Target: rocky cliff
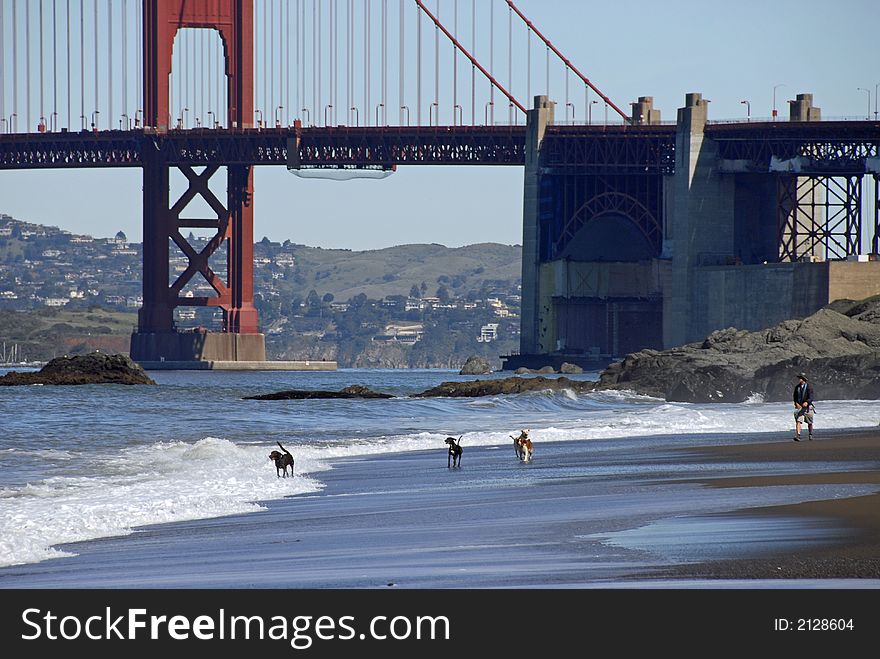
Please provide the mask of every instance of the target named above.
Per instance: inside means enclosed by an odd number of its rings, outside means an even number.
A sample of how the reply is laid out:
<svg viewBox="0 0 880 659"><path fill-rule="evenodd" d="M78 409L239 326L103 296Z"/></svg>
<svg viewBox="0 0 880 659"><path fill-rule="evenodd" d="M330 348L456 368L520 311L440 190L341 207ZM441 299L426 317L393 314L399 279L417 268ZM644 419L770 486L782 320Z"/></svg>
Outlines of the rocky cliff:
<svg viewBox="0 0 880 659"><path fill-rule="evenodd" d="M630 354L601 373L596 389L626 389L679 402L740 402L758 394L767 402L789 400L799 372L805 372L813 385L817 399L880 399L880 297L859 301L836 301L803 320L788 320L766 329L752 332L730 328L714 332L703 341L663 351L645 350Z"/></svg>

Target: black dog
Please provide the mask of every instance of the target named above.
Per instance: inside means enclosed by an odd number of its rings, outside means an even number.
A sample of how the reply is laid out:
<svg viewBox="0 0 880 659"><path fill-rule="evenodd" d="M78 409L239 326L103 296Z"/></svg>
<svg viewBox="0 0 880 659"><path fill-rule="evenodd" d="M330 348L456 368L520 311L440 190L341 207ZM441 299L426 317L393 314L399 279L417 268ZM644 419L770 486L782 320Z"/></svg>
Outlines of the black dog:
<svg viewBox="0 0 880 659"><path fill-rule="evenodd" d="M448 468L451 466L460 466L462 452L463 450L460 445L461 435L457 440L452 437L447 437L445 442L448 446Z"/></svg>
<svg viewBox="0 0 880 659"><path fill-rule="evenodd" d="M291 476L293 476L294 468L294 458L278 441L277 443L283 453L276 450L273 450L269 455L270 460L274 461L276 468L276 474L280 477L287 477L287 470L289 466Z"/></svg>

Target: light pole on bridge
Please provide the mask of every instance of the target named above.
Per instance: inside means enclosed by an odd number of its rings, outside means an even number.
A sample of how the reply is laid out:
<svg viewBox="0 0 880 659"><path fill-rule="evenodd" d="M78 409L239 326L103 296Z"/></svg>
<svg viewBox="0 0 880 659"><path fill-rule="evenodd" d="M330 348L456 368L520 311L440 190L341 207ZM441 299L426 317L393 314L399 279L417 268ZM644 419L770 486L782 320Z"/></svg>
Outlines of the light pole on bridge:
<svg viewBox="0 0 880 659"><path fill-rule="evenodd" d="M592 107L593 105L598 103L598 101L596 100L591 100L589 104L588 105L588 125L591 125L591 121Z"/></svg>
<svg viewBox="0 0 880 659"><path fill-rule="evenodd" d="M778 111L777 113L776 98L776 90L778 87L785 86L785 83L779 83L773 86L773 99L772 116L772 120L775 121L777 117Z"/></svg>
<svg viewBox="0 0 880 659"><path fill-rule="evenodd" d="M255 115L258 115L258 123L257 128L261 129L263 125L263 117L262 110L258 109L257 108L254 112Z"/></svg>
<svg viewBox="0 0 880 659"><path fill-rule="evenodd" d="M867 109L866 120L870 120L871 95L870 90L865 88L857 88L858 91L862 91L866 92L867 96Z"/></svg>
<svg viewBox="0 0 880 659"><path fill-rule="evenodd" d="M878 91L880 91L880 83L875 84L874 101L874 111L875 121L879 120L878 119Z"/></svg>
<svg viewBox="0 0 880 659"><path fill-rule="evenodd" d="M745 104L747 108L747 121L750 121L750 104L749 100L744 100L740 101L741 104Z"/></svg>
<svg viewBox="0 0 880 659"><path fill-rule="evenodd" d="M280 116L279 111L283 111L283 105L278 105L275 111L275 127L280 129L281 125ZM326 119L325 122L326 124Z"/></svg>

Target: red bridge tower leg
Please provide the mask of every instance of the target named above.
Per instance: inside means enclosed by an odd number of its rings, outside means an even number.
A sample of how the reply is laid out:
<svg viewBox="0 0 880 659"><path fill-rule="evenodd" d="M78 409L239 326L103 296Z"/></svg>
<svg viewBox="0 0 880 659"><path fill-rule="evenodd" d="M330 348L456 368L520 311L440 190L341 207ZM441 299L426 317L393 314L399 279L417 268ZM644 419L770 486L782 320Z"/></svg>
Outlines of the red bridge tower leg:
<svg viewBox="0 0 880 659"><path fill-rule="evenodd" d="M225 206L209 191L208 180L218 169L209 167L199 175L187 167L179 167L190 183L188 190L171 206L169 202L169 167L157 147L173 127L169 115L169 77L172 67L172 48L177 31L183 28L217 29L224 46L227 87L227 128L249 128L253 127L253 0L143 0L144 73L144 128L156 131L155 143L144 142L143 164L144 302L139 314L137 332L132 336L131 355L138 361L242 360L265 361L265 341L258 329L258 316L253 301L253 167L237 165L227 167L227 189ZM223 311L223 334L174 332L173 310L180 305L219 306ZM180 291L196 273L201 273L218 295L214 298L180 298ZM189 265L175 282L169 285L169 240L173 241L189 260ZM217 233L200 254L184 238L181 228L211 228ZM188 203L200 194L217 216L197 220L180 218ZM208 259L225 241L228 257L228 282L223 282L208 266Z"/></svg>

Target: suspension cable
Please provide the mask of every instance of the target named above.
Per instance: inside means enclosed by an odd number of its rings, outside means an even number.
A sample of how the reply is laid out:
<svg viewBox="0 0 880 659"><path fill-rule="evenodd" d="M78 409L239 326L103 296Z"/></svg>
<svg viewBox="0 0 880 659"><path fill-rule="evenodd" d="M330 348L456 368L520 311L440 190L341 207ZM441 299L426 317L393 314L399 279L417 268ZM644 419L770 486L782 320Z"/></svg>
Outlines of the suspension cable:
<svg viewBox="0 0 880 659"><path fill-rule="evenodd" d="M83 1L80 7L80 85L81 125L81 129L85 130L85 77L84 72L85 68L84 61L84 19L85 5Z"/></svg>
<svg viewBox="0 0 880 659"><path fill-rule="evenodd" d="M123 0L122 7L122 28L121 32L122 48L122 103L123 109L122 116L125 117L126 123L123 127L124 130L128 130L130 124L128 102L128 50L127 39L128 27L127 8L128 0Z"/></svg>
<svg viewBox="0 0 880 659"><path fill-rule="evenodd" d="M13 118L15 118L17 127L17 113L18 109L17 100L17 33L18 33L16 17L16 8L17 2L13 0L12 5L12 27L13 49L13 65L12 69L13 79L13 86L12 90L13 96L13 111L10 117L10 124ZM12 126L10 125L10 132L12 132Z"/></svg>
<svg viewBox="0 0 880 659"><path fill-rule="evenodd" d="M471 69L471 94L472 116L471 125L476 125L475 105L476 101L475 81L476 79L476 68L472 62ZM476 0L472 0L472 50L476 57Z"/></svg>
<svg viewBox="0 0 880 659"><path fill-rule="evenodd" d="M53 85L52 116L57 118L57 32L57 0L53 0L52 6L53 44ZM54 131L55 127L54 122L50 121L50 125Z"/></svg>
<svg viewBox="0 0 880 659"><path fill-rule="evenodd" d="M624 120L629 121L631 118L619 108L606 96L588 79L566 58L562 54L525 16L514 4L512 0L506 0L510 10L515 12L523 21L560 59L565 64L588 86L600 96L607 105L613 108Z"/></svg>
<svg viewBox="0 0 880 659"><path fill-rule="evenodd" d="M525 114L526 110L516 99L513 95L508 92L505 88L480 65L470 52L467 51L460 43L455 40L453 36L425 6L422 0L415 0L417 5L425 15L435 23L444 34L448 38L453 41L462 54L478 67L479 71L491 81L508 99L512 107L515 107Z"/></svg>
<svg viewBox="0 0 880 659"><path fill-rule="evenodd" d="M6 76L5 72L4 43L0 43L0 132L4 132L4 120L6 120L5 109L5 86ZM0 0L0 35L4 35L4 15L5 11L4 0ZM10 127L6 125L6 130L12 132Z"/></svg>
<svg viewBox="0 0 880 659"><path fill-rule="evenodd" d="M30 102L31 97L30 88L31 77L30 72L30 2L26 3L25 26L26 64L26 121L25 126L26 132L30 132L31 121Z"/></svg>
<svg viewBox="0 0 880 659"><path fill-rule="evenodd" d="M39 48L40 88L39 94L40 104L39 111L40 117L38 124L42 127L45 115L44 110L44 64L43 27L43 2L40 0L38 17L39 19Z"/></svg>
<svg viewBox="0 0 880 659"><path fill-rule="evenodd" d="M369 10L370 4L370 0L364 0L364 47L365 51L364 66L364 125L369 127L370 115L370 94L369 96L371 78L370 73L370 52L371 48L370 37L370 14Z"/></svg>
<svg viewBox="0 0 880 659"><path fill-rule="evenodd" d="M113 98L113 21L112 6L113 0L108 0L108 92L108 127L111 131L114 127Z"/></svg>
<svg viewBox="0 0 880 659"><path fill-rule="evenodd" d="M399 109L399 123L402 127L404 121L403 117L404 105L404 89L405 67L404 62L405 36L404 32L405 28L405 19L404 0L400 0L399 21L399 51L398 55L399 63L399 97L398 101Z"/></svg>

